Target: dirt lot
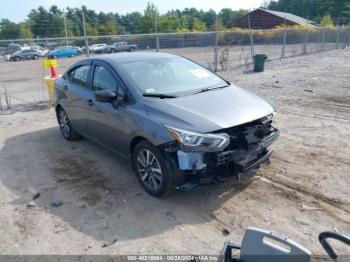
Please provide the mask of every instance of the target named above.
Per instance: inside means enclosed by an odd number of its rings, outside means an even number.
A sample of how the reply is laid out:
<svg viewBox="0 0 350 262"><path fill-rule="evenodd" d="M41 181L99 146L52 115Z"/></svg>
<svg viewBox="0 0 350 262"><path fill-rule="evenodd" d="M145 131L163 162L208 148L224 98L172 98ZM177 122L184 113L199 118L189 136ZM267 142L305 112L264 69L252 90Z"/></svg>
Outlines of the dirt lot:
<svg viewBox="0 0 350 262"><path fill-rule="evenodd" d="M288 236L318 254L324 254L317 242L318 233L327 230L336 230L350 235L350 50L333 51L268 63L266 73L257 73L232 71L222 73L227 79L270 100L277 109L276 123L282 134L275 146L270 166L263 166L259 171L249 174L241 183L232 178L217 186L209 186L190 191L178 191L164 199L155 199L143 192L127 163L112 153L86 140L70 143L63 140L57 126L53 110L34 104L24 107L22 112L0 115L0 254L217 254L226 240L240 242L246 227L253 226L264 228ZM39 61L15 63L0 63L0 84L18 93L31 89L44 97L45 93L40 89L42 74ZM60 60L60 71L75 60ZM31 204L32 196L39 191L41 196ZM51 207L54 201L62 201L62 206ZM350 250L340 246L340 252L350 254ZM224 228L231 232L227 237L221 232ZM26 92L21 99L30 99ZM102 246L115 241L114 245L106 247Z"/></svg>

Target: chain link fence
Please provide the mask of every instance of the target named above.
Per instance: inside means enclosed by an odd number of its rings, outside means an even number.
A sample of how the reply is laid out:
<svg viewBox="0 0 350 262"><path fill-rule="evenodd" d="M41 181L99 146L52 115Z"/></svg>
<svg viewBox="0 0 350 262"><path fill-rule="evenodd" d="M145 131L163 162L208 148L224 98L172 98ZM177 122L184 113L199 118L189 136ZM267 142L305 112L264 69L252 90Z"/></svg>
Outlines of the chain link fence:
<svg viewBox="0 0 350 262"><path fill-rule="evenodd" d="M14 44L31 46L38 45L45 47L51 50L58 46L77 46L81 47L85 46L86 37L89 45L105 43L106 45L116 42L126 42L137 45L139 51L159 51L168 52L188 57L214 70L224 70L229 68L245 66L251 63L253 55L259 53L266 54L270 60L295 56L341 48L348 46L350 42L350 27L335 27L333 28L301 29L292 28L288 29L254 30L240 29L234 29L225 31L207 32L169 33L124 35L104 36L99 36L56 38L21 39L11 40L0 40L0 56L4 56L10 54L15 51ZM227 66L222 64L227 62Z"/></svg>
<svg viewBox="0 0 350 262"><path fill-rule="evenodd" d="M145 51L154 52L158 51L171 53L183 56L203 65L213 71L240 70L247 70L251 68L252 58L255 54L266 54L270 60L292 57L335 49L342 49L350 45L350 27L336 27L332 28L318 28L314 29L294 28L263 30L233 29L224 31L204 32L172 33L145 34L102 36L55 38L20 39L12 40L0 40L0 56L5 56L13 52L16 45L25 46L39 45L51 50L58 46L72 46L85 47L86 39L89 45L104 43L108 45L117 42L126 42L137 45L137 51ZM33 61L33 72L29 76L27 71L12 74L10 68L6 74L0 74L0 83L2 89L6 88L6 96L11 96L15 104L17 100L24 103L32 101L31 97L38 97L32 91L36 89L42 94L46 91L42 81L45 73L42 68L41 62ZM67 66L77 60L68 58L59 60L59 71L64 71ZM4 73L10 67L1 60L4 64L0 65ZM26 82L19 83L19 79L30 79ZM16 70L20 70L20 66L16 66ZM14 63L27 63L23 61ZM28 83L33 83L27 88ZM100 54L91 54L95 56Z"/></svg>

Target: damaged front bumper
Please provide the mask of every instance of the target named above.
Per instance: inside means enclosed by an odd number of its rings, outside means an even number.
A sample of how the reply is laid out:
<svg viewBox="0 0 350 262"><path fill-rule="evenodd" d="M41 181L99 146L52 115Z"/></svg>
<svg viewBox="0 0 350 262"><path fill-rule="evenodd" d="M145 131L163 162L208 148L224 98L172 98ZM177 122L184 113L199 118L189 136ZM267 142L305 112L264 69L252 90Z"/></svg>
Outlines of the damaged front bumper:
<svg viewBox="0 0 350 262"><path fill-rule="evenodd" d="M217 152L183 152L176 144L169 144L164 146L165 151L169 154L175 168L175 172L174 179L177 186L187 185L188 183L195 184L207 184L213 182L221 181L224 176L235 176L239 179L242 174L250 170L258 168L262 164L269 161L269 158L272 152L269 147L272 143L276 141L279 135L279 131L272 126L272 120L266 117L246 124L218 131L227 133L230 137L230 144L223 151Z"/></svg>

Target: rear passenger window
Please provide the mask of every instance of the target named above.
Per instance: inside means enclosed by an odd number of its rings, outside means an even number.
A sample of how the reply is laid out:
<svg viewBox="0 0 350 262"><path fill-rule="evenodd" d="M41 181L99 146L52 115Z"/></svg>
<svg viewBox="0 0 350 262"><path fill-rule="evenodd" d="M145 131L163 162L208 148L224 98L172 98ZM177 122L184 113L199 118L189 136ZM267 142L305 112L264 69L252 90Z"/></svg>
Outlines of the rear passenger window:
<svg viewBox="0 0 350 262"><path fill-rule="evenodd" d="M72 82L85 87L88 87L88 75L90 67L89 65L85 65L78 67L68 73L68 79Z"/></svg>

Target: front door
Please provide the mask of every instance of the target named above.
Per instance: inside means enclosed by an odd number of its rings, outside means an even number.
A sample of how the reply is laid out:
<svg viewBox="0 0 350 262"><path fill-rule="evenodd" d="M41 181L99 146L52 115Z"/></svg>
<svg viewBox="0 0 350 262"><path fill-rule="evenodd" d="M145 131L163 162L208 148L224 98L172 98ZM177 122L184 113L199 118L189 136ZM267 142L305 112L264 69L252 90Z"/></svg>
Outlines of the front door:
<svg viewBox="0 0 350 262"><path fill-rule="evenodd" d="M127 129L125 124L126 122L127 113L125 109L126 105L124 101L124 88L120 83L119 79L113 71L108 65L101 62L94 62L94 71L92 81L92 86L95 91L105 89L109 89L117 94L117 100L111 103L98 102L94 97L92 110L88 114L88 122L89 132L94 140L116 151L123 153L127 152L128 143L127 142Z"/></svg>

